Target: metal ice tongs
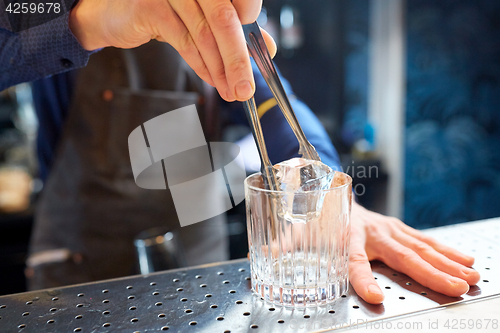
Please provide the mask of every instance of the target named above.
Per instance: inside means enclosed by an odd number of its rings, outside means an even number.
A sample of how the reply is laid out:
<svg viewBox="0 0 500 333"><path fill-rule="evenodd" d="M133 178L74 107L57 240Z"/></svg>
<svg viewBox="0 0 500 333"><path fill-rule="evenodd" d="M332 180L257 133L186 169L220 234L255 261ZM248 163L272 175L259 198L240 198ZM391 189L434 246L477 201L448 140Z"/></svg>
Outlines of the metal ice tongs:
<svg viewBox="0 0 500 333"><path fill-rule="evenodd" d="M299 153L305 159L321 161L314 147L307 139L299 124L288 98L282 85L269 53L258 24L255 22L251 24L243 25L243 29L248 48L258 67L275 98L282 112L297 138L299 142ZM268 188L272 190L278 190L275 172L269 159L254 99L253 97L244 103L245 108L249 122L251 126L253 135L257 145L262 164L261 169L265 181Z"/></svg>

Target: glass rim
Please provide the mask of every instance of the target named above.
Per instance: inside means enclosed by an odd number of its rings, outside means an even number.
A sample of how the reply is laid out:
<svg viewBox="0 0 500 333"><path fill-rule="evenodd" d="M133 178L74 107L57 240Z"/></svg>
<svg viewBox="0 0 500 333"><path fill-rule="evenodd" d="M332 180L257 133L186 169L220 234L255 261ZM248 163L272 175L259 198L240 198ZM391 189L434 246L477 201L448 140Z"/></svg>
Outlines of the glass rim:
<svg viewBox="0 0 500 333"><path fill-rule="evenodd" d="M336 190L341 190L347 187L352 184L352 177L345 173L337 170L333 170L334 172L344 174L349 180L344 184L335 187L331 187L327 189L316 190L302 191L301 192L295 191L270 190L268 189L258 187L248 184L249 179L255 176L262 175L262 172L257 172L250 175L245 178L244 183L245 187L247 187L253 190L262 192L273 193L305 193L303 194L311 193L315 193L328 192Z"/></svg>

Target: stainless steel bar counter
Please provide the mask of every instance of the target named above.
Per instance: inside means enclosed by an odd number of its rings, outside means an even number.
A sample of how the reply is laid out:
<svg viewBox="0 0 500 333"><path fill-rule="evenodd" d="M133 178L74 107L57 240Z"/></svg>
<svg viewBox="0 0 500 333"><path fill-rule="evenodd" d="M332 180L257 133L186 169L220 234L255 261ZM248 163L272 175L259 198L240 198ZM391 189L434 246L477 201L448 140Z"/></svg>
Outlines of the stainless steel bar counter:
<svg viewBox="0 0 500 333"><path fill-rule="evenodd" d="M372 262L374 275L387 297L382 305L370 305L358 297L351 288L348 294L332 304L315 308L283 308L266 303L251 293L249 262L245 259L98 282L10 295L0 297L0 332L164 332L300 332L340 330L367 327L381 321L392 321L433 311L500 295L500 218L424 230L427 234L476 258L474 267L481 275L481 281L464 296L456 298L448 297L423 287L407 276L392 270L380 262Z"/></svg>

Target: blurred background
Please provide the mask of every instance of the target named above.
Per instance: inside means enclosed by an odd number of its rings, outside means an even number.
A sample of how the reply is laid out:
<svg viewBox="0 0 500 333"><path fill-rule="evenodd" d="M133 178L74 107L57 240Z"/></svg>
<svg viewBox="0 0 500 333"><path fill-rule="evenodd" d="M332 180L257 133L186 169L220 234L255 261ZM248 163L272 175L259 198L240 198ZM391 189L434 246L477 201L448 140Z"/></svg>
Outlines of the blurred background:
<svg viewBox="0 0 500 333"><path fill-rule="evenodd" d="M264 8L258 22L275 37L279 52L274 60L284 76L289 80L297 96L306 102L322 121L341 157L343 170L353 177L355 190L361 203L369 209L399 217L414 228L426 228L500 216L500 23L500 0L327 0L264 0ZM0 295L25 291L25 282L23 272L37 195L44 186L38 178L35 145L37 121L33 108L30 84L22 84L0 93L0 273ZM228 228L231 239L231 258L246 257L247 243L243 203L228 213Z"/></svg>

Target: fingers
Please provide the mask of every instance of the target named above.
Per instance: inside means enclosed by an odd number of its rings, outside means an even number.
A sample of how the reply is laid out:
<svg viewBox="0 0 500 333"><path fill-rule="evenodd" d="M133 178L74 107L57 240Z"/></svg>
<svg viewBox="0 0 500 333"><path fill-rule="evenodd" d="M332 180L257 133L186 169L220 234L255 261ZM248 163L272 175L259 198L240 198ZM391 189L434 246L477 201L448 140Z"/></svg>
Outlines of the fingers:
<svg viewBox="0 0 500 333"><path fill-rule="evenodd" d="M196 1L192 0L170 0L169 3L180 19L186 27L185 35L180 41L179 51L185 60L189 60L196 64L196 68L205 67L209 73L210 78L214 84L222 98L228 101L233 101L234 97L229 88L226 78L223 61L219 53L217 43L209 25L202 10Z"/></svg>
<svg viewBox="0 0 500 333"><path fill-rule="evenodd" d="M405 224L402 225L402 230L406 233L430 245L437 251L441 253L450 259L461 264L465 266L470 267L474 264L474 258L470 256L464 254L457 250L442 244L438 242L434 239L432 237L428 236L417 230L412 228Z"/></svg>
<svg viewBox="0 0 500 333"><path fill-rule="evenodd" d="M414 251L423 259L429 263L434 267L448 274L459 278L466 281L470 285L476 285L480 278L480 276L478 272L461 264L449 259L444 255L438 252L428 244L421 241L401 231L396 231L394 234L395 239L399 241L402 245L406 246Z"/></svg>
<svg viewBox="0 0 500 333"><path fill-rule="evenodd" d="M351 242L351 247L349 257L349 279L356 293L367 302L373 304L379 304L383 302L384 298L383 292L380 289L372 274L371 267L365 252L364 249L364 242L359 241L354 237Z"/></svg>
<svg viewBox="0 0 500 333"><path fill-rule="evenodd" d="M270 54L271 58L274 58L277 52L277 48L276 44L274 40L268 32L263 29L261 29L261 32L263 36L265 42Z"/></svg>
<svg viewBox="0 0 500 333"><path fill-rule="evenodd" d="M232 3L238 14L241 24L248 24L252 23L257 20L257 16L258 17L261 10L262 4L262 0L232 0Z"/></svg>
<svg viewBox="0 0 500 333"><path fill-rule="evenodd" d="M457 277L448 274L439 270L423 259L414 251L391 238L387 238L377 244L383 260L388 266L409 276L424 286L436 291L452 297L457 297L467 292L470 287L467 282Z"/></svg>
<svg viewBox="0 0 500 333"><path fill-rule="evenodd" d="M202 79L208 83L214 85L211 75L194 42L189 31L182 20L170 5L166 4L161 10L162 14L160 19L168 23L168 25L161 22L157 24L159 36L157 39L168 42L175 48L188 64L197 74ZM150 12L150 17L154 17L154 13Z"/></svg>
<svg viewBox="0 0 500 333"><path fill-rule="evenodd" d="M255 86L249 58L241 24L236 10L229 0L199 0L198 2L202 10L214 36L222 59L225 74L230 91L238 101L243 101L248 100L254 93Z"/></svg>

